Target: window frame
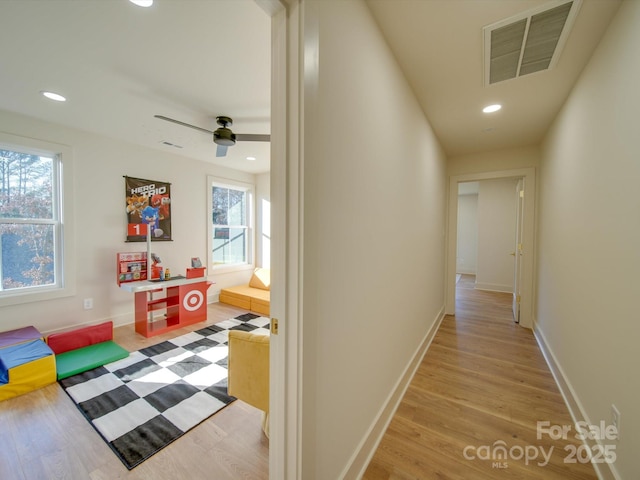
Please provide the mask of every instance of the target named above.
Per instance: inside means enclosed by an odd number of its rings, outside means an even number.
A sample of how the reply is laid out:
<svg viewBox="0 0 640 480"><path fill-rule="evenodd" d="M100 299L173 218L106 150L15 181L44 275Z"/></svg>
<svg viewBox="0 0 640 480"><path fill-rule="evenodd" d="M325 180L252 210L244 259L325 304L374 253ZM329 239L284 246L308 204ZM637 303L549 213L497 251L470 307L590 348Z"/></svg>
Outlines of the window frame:
<svg viewBox="0 0 640 480"><path fill-rule="evenodd" d="M73 203L73 162L72 149L68 146L6 133L0 131L0 147L3 149L54 158L52 185L53 195L52 201L53 217L51 221L42 222L39 218L32 222L22 221L10 223L31 223L54 224L55 283L51 285L26 287L23 289L0 291L0 307L54 299L72 296L76 294L76 274L74 254L75 248L75 229L73 223L74 214Z"/></svg>
<svg viewBox="0 0 640 480"><path fill-rule="evenodd" d="M252 269L255 267L255 201L255 185L250 183L213 176L207 176L208 205L207 210L207 264L210 270L209 274L218 273L225 273L241 271ZM247 196L246 201L246 225L247 235L246 262L233 264L224 264L214 265L213 260L213 232L214 228L213 219L213 210L212 193L214 187L227 188L238 190L243 190Z"/></svg>

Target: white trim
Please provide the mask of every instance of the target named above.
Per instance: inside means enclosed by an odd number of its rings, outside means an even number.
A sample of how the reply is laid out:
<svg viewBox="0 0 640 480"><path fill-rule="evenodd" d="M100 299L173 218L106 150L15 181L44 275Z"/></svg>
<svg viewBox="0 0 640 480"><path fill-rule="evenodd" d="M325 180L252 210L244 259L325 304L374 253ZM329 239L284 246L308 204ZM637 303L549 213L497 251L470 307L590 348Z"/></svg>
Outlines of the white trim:
<svg viewBox="0 0 640 480"><path fill-rule="evenodd" d="M527 328L532 328L533 311L533 290L535 243L535 214L536 182L535 167L518 169L466 174L450 176L449 187L447 226L448 233L445 280L446 290L445 314L455 315L455 301L457 233L458 183L503 178L524 178L525 193L523 223L523 247L520 326Z"/></svg>
<svg viewBox="0 0 640 480"><path fill-rule="evenodd" d="M513 291L513 286L511 285L492 284L488 283L480 283L476 282L474 288L478 290L491 291L495 292L512 293Z"/></svg>
<svg viewBox="0 0 640 480"><path fill-rule="evenodd" d="M279 334L271 336L270 345L269 479L296 480L301 478L301 389L302 355L301 280L301 238L300 213L302 206L302 190L300 172L302 160L300 146L302 127L301 121L302 103L300 97L302 71L300 55L301 28L299 0L255 0L272 17L271 30L271 168L270 172L271 220L271 296L270 305L271 317L279 319Z"/></svg>
<svg viewBox="0 0 640 480"><path fill-rule="evenodd" d="M467 275L471 275L475 276L476 275L476 271L474 270L470 270L468 271L464 269L457 269L456 273L458 274Z"/></svg>
<svg viewBox="0 0 640 480"><path fill-rule="evenodd" d="M231 264L219 265L211 268L207 270L207 277L213 277L214 275L218 275L249 270L255 270L255 263L240 263L238 264Z"/></svg>
<svg viewBox="0 0 640 480"><path fill-rule="evenodd" d="M31 289L0 297L0 306L14 305L73 296L76 292L75 236L73 170L74 161L71 146L0 132L0 143L4 147L22 151L26 149L31 153L37 153L50 157L54 156L59 158L58 179L60 191L58 210L60 223L62 231L56 234L63 237L62 251L60 253L62 263L55 275L62 273L61 285L35 290ZM58 235L55 241L59 241Z"/></svg>
<svg viewBox="0 0 640 480"><path fill-rule="evenodd" d="M362 478L372 458L404 396L406 391L410 384L445 316L443 306L429 329L396 383L370 427L353 454L339 477L344 480Z"/></svg>
<svg viewBox="0 0 640 480"><path fill-rule="evenodd" d="M572 418L574 425L580 422L585 422L589 425L594 425L589 419L576 393L549 345L543 333L534 318L533 327L533 333L548 366L553 376ZM622 480L615 467L615 463L610 464L604 463L594 463L593 466L599 479L602 480ZM601 444L601 441L591 440L582 442L587 445L591 452L596 444Z"/></svg>

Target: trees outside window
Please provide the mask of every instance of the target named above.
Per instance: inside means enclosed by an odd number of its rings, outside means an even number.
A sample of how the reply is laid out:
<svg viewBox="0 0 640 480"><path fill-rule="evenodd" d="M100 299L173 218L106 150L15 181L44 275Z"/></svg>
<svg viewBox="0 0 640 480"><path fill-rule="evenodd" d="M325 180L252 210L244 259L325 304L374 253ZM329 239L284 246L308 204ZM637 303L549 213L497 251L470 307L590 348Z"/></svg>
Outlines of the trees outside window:
<svg viewBox="0 0 640 480"><path fill-rule="evenodd" d="M32 289L57 287L61 285L61 235L59 178L60 162L56 155L44 156L38 153L3 148L0 145L0 296Z"/></svg>

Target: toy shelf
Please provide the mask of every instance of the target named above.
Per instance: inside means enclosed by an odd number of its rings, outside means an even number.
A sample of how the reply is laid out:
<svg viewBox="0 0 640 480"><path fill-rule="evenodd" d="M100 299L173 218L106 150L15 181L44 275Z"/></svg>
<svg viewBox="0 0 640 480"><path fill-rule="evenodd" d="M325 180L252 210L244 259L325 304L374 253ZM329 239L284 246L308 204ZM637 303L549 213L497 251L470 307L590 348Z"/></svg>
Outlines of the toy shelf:
<svg viewBox="0 0 640 480"><path fill-rule="evenodd" d="M208 288L212 283L203 277L188 279L184 278L168 280L160 282L146 281L123 283L120 288L135 294L135 331L146 337L152 337L172 330L203 321L207 319L207 308L206 293Z"/></svg>
<svg viewBox="0 0 640 480"><path fill-rule="evenodd" d="M117 270L117 282L119 286L124 283L147 280L147 252L123 252L116 254Z"/></svg>

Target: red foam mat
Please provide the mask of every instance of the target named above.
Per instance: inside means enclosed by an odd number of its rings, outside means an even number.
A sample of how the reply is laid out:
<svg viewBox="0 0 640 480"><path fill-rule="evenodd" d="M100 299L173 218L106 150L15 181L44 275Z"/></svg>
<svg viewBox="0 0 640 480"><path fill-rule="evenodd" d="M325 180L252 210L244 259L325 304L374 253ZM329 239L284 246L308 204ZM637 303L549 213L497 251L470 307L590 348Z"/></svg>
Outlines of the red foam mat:
<svg viewBox="0 0 640 480"><path fill-rule="evenodd" d="M109 340L113 340L113 324L111 320L103 323L96 325L79 328L71 331L52 334L47 337L47 343L51 349L55 354L59 354Z"/></svg>

